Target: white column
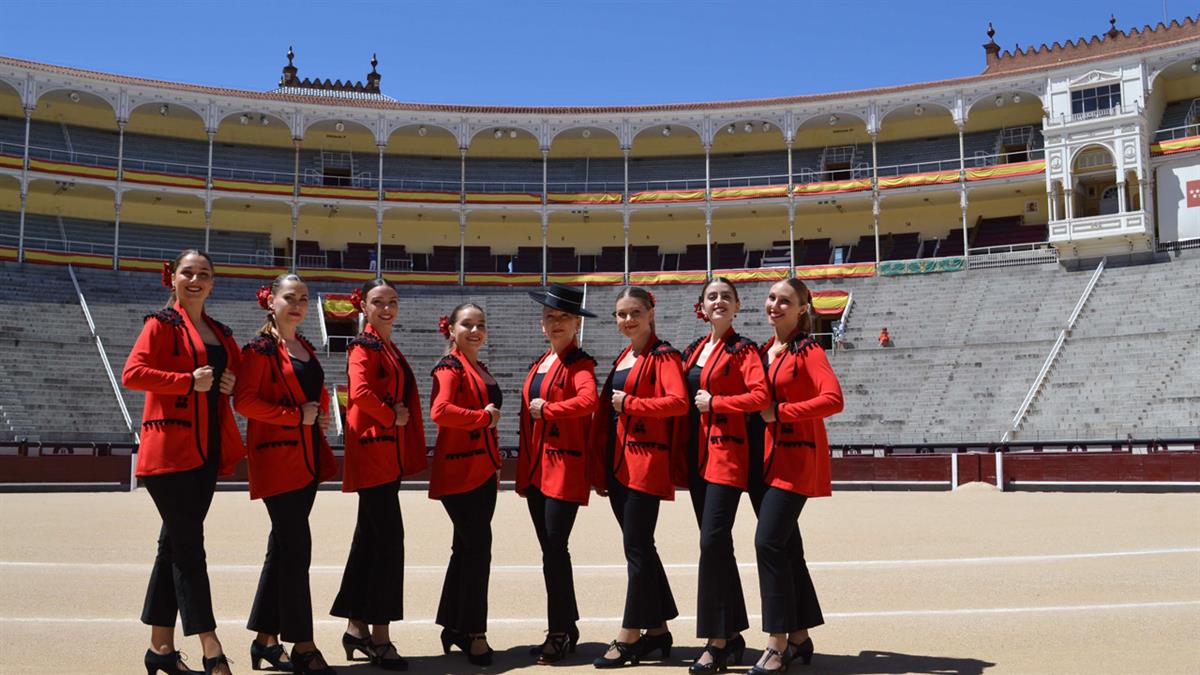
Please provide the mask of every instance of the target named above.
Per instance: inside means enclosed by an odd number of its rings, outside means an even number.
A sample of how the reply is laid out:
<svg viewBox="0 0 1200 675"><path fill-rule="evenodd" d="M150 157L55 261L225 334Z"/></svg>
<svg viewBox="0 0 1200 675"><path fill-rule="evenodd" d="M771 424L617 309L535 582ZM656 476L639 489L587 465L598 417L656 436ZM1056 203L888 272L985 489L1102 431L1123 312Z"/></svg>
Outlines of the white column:
<svg viewBox="0 0 1200 675"><path fill-rule="evenodd" d="M300 150L301 138L293 137L294 150L293 194L291 219L292 223L291 234L291 254L290 271L296 274L298 267L297 253L298 249L297 239L298 231L298 219L300 187Z"/></svg>
<svg viewBox="0 0 1200 675"><path fill-rule="evenodd" d="M795 238L794 234L795 218L795 207L793 157L793 151L794 141L789 137L786 141L787 157L788 231L788 251L789 265L788 278L793 277L795 273L796 262L794 252Z"/></svg>
<svg viewBox="0 0 1200 675"><path fill-rule="evenodd" d="M706 278L711 278L713 270L712 259L712 216L711 193L711 175L710 168L711 144L704 144L705 162L705 205L704 209L705 213L706 271Z"/></svg>
<svg viewBox="0 0 1200 675"><path fill-rule="evenodd" d="M385 197L384 174L384 151L387 144L377 144L378 152L377 206L376 211L376 274L378 278L383 278L384 263L382 253L383 220L384 216L383 202Z"/></svg>
<svg viewBox="0 0 1200 675"><path fill-rule="evenodd" d="M206 180L205 203L205 226L204 249L207 252L210 248L211 218L213 178L213 155L215 130L207 130L208 145L207 152Z"/></svg>
<svg viewBox="0 0 1200 675"><path fill-rule="evenodd" d="M20 187L20 207L18 241L18 262L24 262L24 233L27 208L28 174L30 159L30 137L31 117L34 107L25 105L25 120L23 154L21 182Z"/></svg>
<svg viewBox="0 0 1200 675"><path fill-rule="evenodd" d="M460 208L459 216L460 216L460 247L459 284L465 286L465 246L467 222L465 208Z"/></svg>
<svg viewBox="0 0 1200 675"><path fill-rule="evenodd" d="M1124 214L1128 211L1126 201L1126 184L1124 180L1120 180L1116 184L1118 191L1118 213Z"/></svg>
<svg viewBox="0 0 1200 675"><path fill-rule="evenodd" d="M119 131L117 165L114 208L114 247L112 260L113 270L119 270L119 246L120 216L122 200L124 132L126 123L123 119L117 121Z"/></svg>
<svg viewBox="0 0 1200 675"><path fill-rule="evenodd" d="M541 282L543 286L547 286L548 276L548 213L547 209L548 199L548 158L549 148L543 146L541 150L542 158L542 188L541 195L542 199L541 212L542 238L542 249Z"/></svg>
<svg viewBox="0 0 1200 675"><path fill-rule="evenodd" d="M625 284L629 284L630 278L630 238L629 171L630 146L622 146L623 158L623 232L624 268L623 279Z"/></svg>
<svg viewBox="0 0 1200 675"><path fill-rule="evenodd" d="M964 122L958 122L959 166L960 201L962 228L964 262L969 258L969 243L967 213L968 199L966 189L965 177Z"/></svg>
<svg viewBox="0 0 1200 675"><path fill-rule="evenodd" d="M876 276L879 276L879 268L881 260L880 241L880 200L878 176L877 161L877 133L870 133L871 140L872 162L872 198L873 224L875 255Z"/></svg>

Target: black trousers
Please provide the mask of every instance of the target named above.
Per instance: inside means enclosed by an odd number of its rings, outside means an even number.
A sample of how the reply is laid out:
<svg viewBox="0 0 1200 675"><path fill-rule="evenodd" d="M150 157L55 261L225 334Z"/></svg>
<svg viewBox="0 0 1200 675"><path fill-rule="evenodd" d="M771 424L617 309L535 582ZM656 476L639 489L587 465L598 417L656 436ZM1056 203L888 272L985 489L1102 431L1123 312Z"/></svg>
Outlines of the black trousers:
<svg viewBox="0 0 1200 675"><path fill-rule="evenodd" d="M704 499L700 525L700 551L698 575L697 638L724 639L747 629L749 624L741 582L734 550L732 532L742 491L738 487L709 483L704 488Z"/></svg>
<svg viewBox="0 0 1200 675"><path fill-rule="evenodd" d="M464 633L484 633L487 629L488 595L492 538L491 523L497 499L497 480L494 476L480 486L469 492L441 497L441 501L453 524L452 552L446 573L436 618L436 624Z"/></svg>
<svg viewBox="0 0 1200 675"><path fill-rule="evenodd" d="M359 490L356 527L339 591L331 609L331 615L375 625L384 625L403 618L404 556L404 528L398 496L400 485L398 481Z"/></svg>
<svg viewBox="0 0 1200 675"><path fill-rule="evenodd" d="M153 626L174 627L177 613L182 621L184 636L213 631L216 627L213 611L204 544L203 524L213 498L217 475L215 462L186 471L145 477L143 481L162 519L156 558L151 573L141 618L142 623Z"/></svg>
<svg viewBox="0 0 1200 675"><path fill-rule="evenodd" d="M659 497L628 488L611 475L608 480L609 503L622 530L624 551L627 563L627 591L622 624L623 628L653 629L676 617L678 613L664 568L655 546L654 537L661 501Z"/></svg>
<svg viewBox="0 0 1200 675"><path fill-rule="evenodd" d="M578 504L546 496L536 488L530 487L525 494L528 508L542 552L543 573L547 596L548 631L553 632L567 632L574 627L579 618L574 585L572 565L568 544L578 510Z"/></svg>
<svg viewBox="0 0 1200 675"><path fill-rule="evenodd" d="M313 640L313 615L309 577L312 543L309 521L317 490L316 481L306 487L286 493L264 498L272 526L258 587L247 625L250 630L279 636L281 640L289 642L307 642Z"/></svg>
<svg viewBox="0 0 1200 675"><path fill-rule="evenodd" d="M803 543L797 521L807 500L806 496L763 485L761 479L752 476L752 484L757 488L751 491L751 500L758 518L755 540L763 620L763 631L769 633L789 633L796 630L811 628L825 623L804 555Z"/></svg>

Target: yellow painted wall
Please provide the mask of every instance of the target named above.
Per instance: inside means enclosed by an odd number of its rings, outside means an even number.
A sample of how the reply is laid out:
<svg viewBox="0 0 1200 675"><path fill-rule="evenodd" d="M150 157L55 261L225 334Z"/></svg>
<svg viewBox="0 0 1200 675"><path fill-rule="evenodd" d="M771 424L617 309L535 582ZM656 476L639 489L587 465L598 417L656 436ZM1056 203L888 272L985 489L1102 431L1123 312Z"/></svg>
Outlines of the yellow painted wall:
<svg viewBox="0 0 1200 675"><path fill-rule="evenodd" d="M1200 97L1200 74L1191 74L1185 77L1160 80L1157 84L1161 83L1164 90L1166 101L1175 101Z"/></svg>

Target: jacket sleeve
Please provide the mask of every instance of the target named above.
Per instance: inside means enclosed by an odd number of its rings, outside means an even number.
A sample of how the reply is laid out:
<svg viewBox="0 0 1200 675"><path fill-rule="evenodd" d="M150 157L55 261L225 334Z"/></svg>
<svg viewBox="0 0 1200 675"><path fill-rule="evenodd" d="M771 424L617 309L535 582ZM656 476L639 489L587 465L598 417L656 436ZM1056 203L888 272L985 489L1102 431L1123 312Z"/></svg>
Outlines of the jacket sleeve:
<svg viewBox="0 0 1200 675"><path fill-rule="evenodd" d="M777 419L781 422L794 422L808 419L825 418L841 412L843 408L843 396L837 379L822 349L808 349L803 356L803 367L815 385L818 391L817 395L805 401L789 402L780 402L776 412Z"/></svg>
<svg viewBox="0 0 1200 675"><path fill-rule="evenodd" d="M170 333L171 329L155 319L149 319L144 324L141 332L126 362L122 375L122 382L125 387L157 394L172 395L184 395L192 392L194 381L192 372L179 372L163 370L156 367L154 356L156 344L161 348L161 341L174 339Z"/></svg>
<svg viewBox="0 0 1200 675"><path fill-rule="evenodd" d="M452 402L453 394L457 389L463 375L461 371L451 368L439 368L434 371L433 393L431 407L431 420L438 425L472 430L485 428L490 425L491 417L485 410L465 408Z"/></svg>
<svg viewBox="0 0 1200 675"><path fill-rule="evenodd" d="M348 360L349 402L362 410L384 427L392 427L396 425L396 411L381 399L370 386L370 374L372 370L372 359L367 349L360 346L351 346ZM419 410L409 412L419 414Z"/></svg>
<svg viewBox="0 0 1200 675"><path fill-rule="evenodd" d="M267 388L271 365L269 360L273 357L250 350L243 350L242 358L234 391L234 409L246 418L281 426L299 425L303 419L300 407L287 406L262 398L263 389Z"/></svg>
<svg viewBox="0 0 1200 675"><path fill-rule="evenodd" d="M740 373L747 389L744 393L733 395L712 396L711 407L714 412L721 413L738 412L742 413L759 411L767 407L769 400L769 395L766 384L765 374L761 361L755 353L741 355L739 366Z"/></svg>
<svg viewBox="0 0 1200 675"><path fill-rule="evenodd" d="M687 392L680 359L677 352L663 356L651 357L645 367L654 369L664 396L644 397L629 395L624 400L622 412L636 416L665 418L686 415L688 410Z"/></svg>
<svg viewBox="0 0 1200 675"><path fill-rule="evenodd" d="M566 400L554 402L547 402L543 408L542 415L547 420L556 420L580 417L594 413L598 405L598 398L596 392L594 370L590 363L586 367L580 368L571 374L575 396Z"/></svg>

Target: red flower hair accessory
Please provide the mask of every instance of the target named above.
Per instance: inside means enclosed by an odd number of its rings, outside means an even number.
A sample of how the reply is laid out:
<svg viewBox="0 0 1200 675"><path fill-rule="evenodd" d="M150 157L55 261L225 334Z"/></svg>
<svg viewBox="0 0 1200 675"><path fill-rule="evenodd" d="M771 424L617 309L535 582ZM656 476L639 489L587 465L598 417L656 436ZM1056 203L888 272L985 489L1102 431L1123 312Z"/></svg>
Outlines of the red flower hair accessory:
<svg viewBox="0 0 1200 675"><path fill-rule="evenodd" d="M698 302L694 304L694 310L697 318L705 322L709 322L710 320L704 312L703 309L703 302Z"/></svg>
<svg viewBox="0 0 1200 675"><path fill-rule="evenodd" d="M450 330L451 324L448 316L443 315L443 316L439 318L438 328L438 332L447 339L450 339Z"/></svg>
<svg viewBox="0 0 1200 675"><path fill-rule="evenodd" d="M162 265L161 278L161 282L163 286L168 288L172 287L173 275L171 268L171 263L164 261Z"/></svg>
<svg viewBox="0 0 1200 675"><path fill-rule="evenodd" d="M363 312L363 296L361 288L356 288L350 293L349 301L357 312Z"/></svg>
<svg viewBox="0 0 1200 675"><path fill-rule="evenodd" d="M650 300L650 304L652 308L656 306L656 301L655 297L653 293L649 291L647 291L647 295L648 295Z"/></svg>
<svg viewBox="0 0 1200 675"><path fill-rule="evenodd" d="M257 300L260 307L265 310L269 310L269 298L271 294L271 287L268 285L263 285L257 290L256 295Z"/></svg>

